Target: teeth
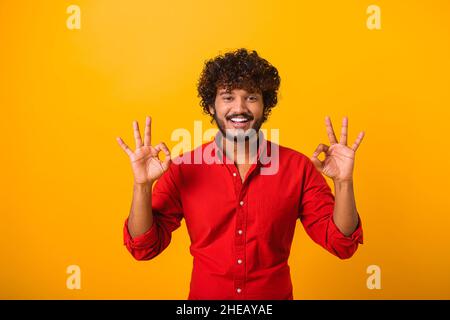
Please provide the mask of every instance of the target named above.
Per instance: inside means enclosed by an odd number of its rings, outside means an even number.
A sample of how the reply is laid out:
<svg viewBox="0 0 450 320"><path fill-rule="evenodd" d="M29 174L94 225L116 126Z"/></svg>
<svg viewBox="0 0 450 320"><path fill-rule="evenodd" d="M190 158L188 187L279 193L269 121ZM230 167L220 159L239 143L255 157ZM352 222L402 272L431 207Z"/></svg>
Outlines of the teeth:
<svg viewBox="0 0 450 320"><path fill-rule="evenodd" d="M249 121L245 118L232 118L231 121L236 122L246 122Z"/></svg>

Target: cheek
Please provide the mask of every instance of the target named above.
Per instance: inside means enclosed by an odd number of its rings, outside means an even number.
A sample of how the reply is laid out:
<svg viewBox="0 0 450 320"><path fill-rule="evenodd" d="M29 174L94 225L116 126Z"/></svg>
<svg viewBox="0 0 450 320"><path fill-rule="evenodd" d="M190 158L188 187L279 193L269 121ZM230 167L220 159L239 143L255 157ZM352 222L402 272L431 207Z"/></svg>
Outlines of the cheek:
<svg viewBox="0 0 450 320"><path fill-rule="evenodd" d="M262 103L257 103L253 105L251 109L252 112L255 117L255 118L259 118L263 116L264 107Z"/></svg>
<svg viewBox="0 0 450 320"><path fill-rule="evenodd" d="M217 117L219 118L223 117L226 113L227 112L227 108L223 103L219 102L216 101L214 110L216 114Z"/></svg>

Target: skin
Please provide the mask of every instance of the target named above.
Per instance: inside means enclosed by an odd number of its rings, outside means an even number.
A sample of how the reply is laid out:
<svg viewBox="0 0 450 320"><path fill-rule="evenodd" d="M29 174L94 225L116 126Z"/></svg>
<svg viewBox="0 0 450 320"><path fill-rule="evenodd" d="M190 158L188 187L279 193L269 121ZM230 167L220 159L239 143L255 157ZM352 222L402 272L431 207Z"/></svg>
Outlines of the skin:
<svg viewBox="0 0 450 320"><path fill-rule="evenodd" d="M360 132L352 147L347 146L348 118L344 116L339 143L336 138L330 118L326 116L325 123L330 145L319 144L311 159L318 171L333 180L335 192L335 205L333 215L333 219L336 225L345 236L351 235L358 226L358 213L356 208L353 185L353 171L356 151L364 136L364 132ZM151 192L153 183L168 169L171 161L169 151L163 141L155 146L151 146L151 118L147 116L143 143L140 134L138 122L134 121L133 126L136 148L133 152L119 136L116 141L130 158L134 179L132 203L128 220L128 226L130 234L133 238L143 234L152 226L153 220ZM237 131L230 120L231 116L245 115L250 119L242 130L253 128L257 131L261 127L264 107L261 93L249 92L243 89L235 89L228 91L219 87L214 104L209 109L222 133L228 130ZM245 161L241 163L235 163L243 181L251 165L248 146L245 150ZM224 147L228 143L234 143L234 155L236 160L238 150L235 143L224 138ZM161 151L166 155L164 160L158 159ZM325 158L322 162L318 158L321 153L325 153Z"/></svg>

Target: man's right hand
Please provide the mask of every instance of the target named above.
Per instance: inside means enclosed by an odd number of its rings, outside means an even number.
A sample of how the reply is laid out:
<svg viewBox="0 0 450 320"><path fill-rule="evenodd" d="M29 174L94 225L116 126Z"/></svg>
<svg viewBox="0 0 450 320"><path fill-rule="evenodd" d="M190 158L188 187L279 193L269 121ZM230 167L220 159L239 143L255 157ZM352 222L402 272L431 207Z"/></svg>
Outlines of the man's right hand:
<svg viewBox="0 0 450 320"><path fill-rule="evenodd" d="M166 145L162 142L153 147L151 144L151 119L148 115L146 118L146 124L144 138L144 144L142 144L141 134L140 136L139 126L137 121L133 121L133 126L136 149L134 152L128 147L120 137L117 137L117 141L123 150L126 152L130 159L134 177L134 184L147 184L151 186L164 172L168 170L171 159L170 157L170 153ZM163 151L165 155L164 161L161 161L158 157L159 151Z"/></svg>

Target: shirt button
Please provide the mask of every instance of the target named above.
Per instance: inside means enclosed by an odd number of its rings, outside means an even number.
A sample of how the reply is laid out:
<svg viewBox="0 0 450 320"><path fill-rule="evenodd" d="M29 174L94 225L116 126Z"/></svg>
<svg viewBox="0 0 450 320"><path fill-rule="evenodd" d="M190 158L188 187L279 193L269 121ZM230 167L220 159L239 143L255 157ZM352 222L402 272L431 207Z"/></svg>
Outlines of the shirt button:
<svg viewBox="0 0 450 320"><path fill-rule="evenodd" d="M243 231L242 230L238 230L238 234L241 235L242 235Z"/></svg>
<svg viewBox="0 0 450 320"><path fill-rule="evenodd" d="M244 205L244 201L240 201L240 205L243 206Z"/></svg>
<svg viewBox="0 0 450 320"><path fill-rule="evenodd" d="M238 264L241 264L242 262L241 258L240 260L239 258L237 261Z"/></svg>
<svg viewBox="0 0 450 320"><path fill-rule="evenodd" d="M234 172L233 175L235 177L238 175Z"/></svg>
<svg viewBox="0 0 450 320"><path fill-rule="evenodd" d="M236 289L237 293L241 293L242 289L240 288L238 288Z"/></svg>

